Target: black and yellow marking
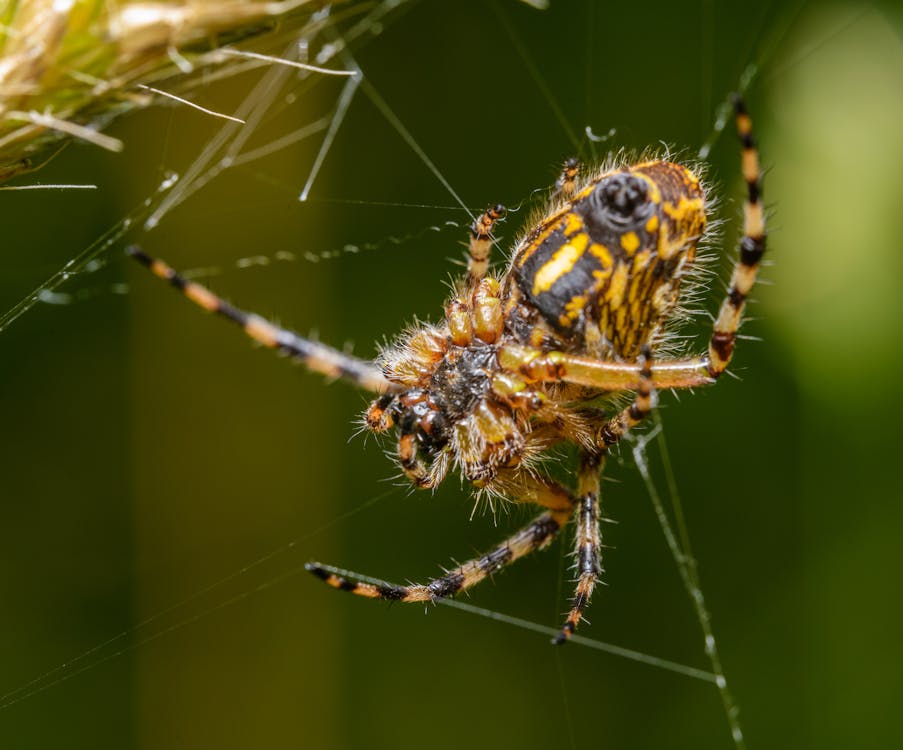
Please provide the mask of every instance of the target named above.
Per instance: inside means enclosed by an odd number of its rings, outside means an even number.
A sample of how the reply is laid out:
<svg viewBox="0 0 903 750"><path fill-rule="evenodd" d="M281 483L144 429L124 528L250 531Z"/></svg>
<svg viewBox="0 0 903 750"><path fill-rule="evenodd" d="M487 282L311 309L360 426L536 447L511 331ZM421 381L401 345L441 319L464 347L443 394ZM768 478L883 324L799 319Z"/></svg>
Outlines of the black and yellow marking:
<svg viewBox="0 0 903 750"><path fill-rule="evenodd" d="M240 326L249 337L267 347L285 353L300 362L310 370L334 378L344 379L366 390L378 393L384 393L397 390L397 386L386 379L378 367L372 363L355 358L326 345L307 339L289 330L280 328L258 315L241 310L219 297L203 286L186 279L161 260L152 258L139 247L133 245L126 248L126 253L145 266L158 277L168 282L192 302L206 310L221 316Z"/></svg>
<svg viewBox="0 0 903 750"><path fill-rule="evenodd" d="M490 552L465 563L441 577L432 580L428 583L404 586L358 581L336 572L333 568L314 562L305 565L307 570L334 588L368 598L408 602L424 602L451 597L478 584L496 572L526 555L547 545L567 522L570 510L545 512Z"/></svg>
<svg viewBox="0 0 903 750"><path fill-rule="evenodd" d="M709 345L709 358L708 369L711 376L716 379L727 369L732 357L747 298L756 280L758 269L766 249L766 239L764 210L762 202L762 178L756 141L753 134L752 123L742 98L738 93L733 98L738 136L742 147L741 163L743 177L747 187L747 193L744 205L744 224L738 258L733 271L728 293L721 305Z"/></svg>
<svg viewBox="0 0 903 750"><path fill-rule="evenodd" d="M604 342L595 353L612 353L623 360L633 360L677 301L680 279L677 271L695 257L695 245L705 228L705 197L699 181L687 167L669 162L654 161L620 169L602 175L574 196L567 205L550 216L516 250L510 267L525 302L539 312L554 332L569 342L569 347L578 351L588 348L591 341Z"/></svg>

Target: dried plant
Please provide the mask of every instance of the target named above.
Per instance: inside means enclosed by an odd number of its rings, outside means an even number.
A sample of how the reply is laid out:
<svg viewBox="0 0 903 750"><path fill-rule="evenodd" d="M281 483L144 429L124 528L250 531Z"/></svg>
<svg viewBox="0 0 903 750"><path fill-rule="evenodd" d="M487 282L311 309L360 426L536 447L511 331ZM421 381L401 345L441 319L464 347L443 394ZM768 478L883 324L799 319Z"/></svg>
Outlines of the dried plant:
<svg viewBox="0 0 903 750"><path fill-rule="evenodd" d="M147 84L175 77L184 82L197 68L236 63L222 45L272 30L283 18L312 19L324 3L311 0L265 2L258 0L181 0L174 2L148 2L120 0L4 0L0 5L0 182L37 168L74 137L114 151L122 150L123 143L101 131L119 113L149 104L162 93Z"/></svg>

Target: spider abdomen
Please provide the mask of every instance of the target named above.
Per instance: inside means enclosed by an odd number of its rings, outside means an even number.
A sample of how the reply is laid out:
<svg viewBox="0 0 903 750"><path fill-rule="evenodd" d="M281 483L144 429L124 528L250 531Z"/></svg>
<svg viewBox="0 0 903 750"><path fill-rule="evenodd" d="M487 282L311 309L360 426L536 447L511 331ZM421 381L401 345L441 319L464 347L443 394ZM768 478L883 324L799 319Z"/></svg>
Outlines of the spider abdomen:
<svg viewBox="0 0 903 750"><path fill-rule="evenodd" d="M536 309L548 327L571 349L585 350L595 355L634 360L677 302L682 267L694 260L696 244L706 226L704 191L697 177L685 166L670 162L655 161L607 172L592 180L542 222L515 251L509 272L514 278L521 303Z"/></svg>

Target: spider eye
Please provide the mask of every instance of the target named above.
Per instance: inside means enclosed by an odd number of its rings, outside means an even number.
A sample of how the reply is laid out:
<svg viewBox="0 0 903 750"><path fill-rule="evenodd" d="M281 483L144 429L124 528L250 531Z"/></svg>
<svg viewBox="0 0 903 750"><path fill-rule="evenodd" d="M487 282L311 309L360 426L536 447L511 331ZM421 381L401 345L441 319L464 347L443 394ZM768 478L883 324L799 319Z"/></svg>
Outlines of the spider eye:
<svg viewBox="0 0 903 750"><path fill-rule="evenodd" d="M634 175L628 174L616 174L601 183L593 193L594 202L602 209L614 217L619 217L622 221L642 218L648 212L649 200L649 193L646 181Z"/></svg>

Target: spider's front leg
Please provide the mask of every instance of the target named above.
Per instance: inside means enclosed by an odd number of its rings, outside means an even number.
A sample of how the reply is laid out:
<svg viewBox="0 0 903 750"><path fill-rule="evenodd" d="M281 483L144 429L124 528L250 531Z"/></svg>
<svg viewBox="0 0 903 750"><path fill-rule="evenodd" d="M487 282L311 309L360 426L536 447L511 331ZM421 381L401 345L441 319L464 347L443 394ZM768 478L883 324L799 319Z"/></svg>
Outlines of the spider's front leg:
<svg viewBox="0 0 903 750"><path fill-rule="evenodd" d="M468 288L474 289L487 272L492 241L492 231L496 223L505 217L507 210L503 205L497 204L490 207L472 223L468 251L467 282ZM575 158L569 158L565 162L558 180L555 185L555 193L566 199L575 193L581 163Z"/></svg>
<svg viewBox="0 0 903 750"><path fill-rule="evenodd" d="M376 364L352 356L331 347L303 337L293 331L281 328L260 316L238 308L216 295L205 287L184 277L162 261L151 257L139 247L132 245L125 252L146 267L156 276L166 281L192 302L207 311L217 314L241 327L250 338L267 347L285 353L311 370L331 378L341 378L363 389L376 393L398 392L399 386L386 378Z"/></svg>
<svg viewBox="0 0 903 750"><path fill-rule="evenodd" d="M466 282L469 289L473 290L483 278L488 270L492 239L492 230L497 222L506 215L507 210L501 203L487 209L482 215L475 219L471 227L468 251L468 261Z"/></svg>

